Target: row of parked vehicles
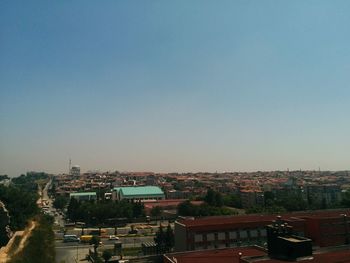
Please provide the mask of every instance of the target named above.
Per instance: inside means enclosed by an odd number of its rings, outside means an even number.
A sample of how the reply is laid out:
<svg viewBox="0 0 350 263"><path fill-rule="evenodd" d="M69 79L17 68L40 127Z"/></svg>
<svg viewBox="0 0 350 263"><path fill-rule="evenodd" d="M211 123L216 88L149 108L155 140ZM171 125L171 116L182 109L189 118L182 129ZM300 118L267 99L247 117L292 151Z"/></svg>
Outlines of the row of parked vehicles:
<svg viewBox="0 0 350 263"><path fill-rule="evenodd" d="M92 239L94 235L84 235L80 236L80 238L76 235L64 235L63 238L63 242L74 242L89 243ZM119 237L118 237L114 235L111 235L107 238L110 240L119 240Z"/></svg>

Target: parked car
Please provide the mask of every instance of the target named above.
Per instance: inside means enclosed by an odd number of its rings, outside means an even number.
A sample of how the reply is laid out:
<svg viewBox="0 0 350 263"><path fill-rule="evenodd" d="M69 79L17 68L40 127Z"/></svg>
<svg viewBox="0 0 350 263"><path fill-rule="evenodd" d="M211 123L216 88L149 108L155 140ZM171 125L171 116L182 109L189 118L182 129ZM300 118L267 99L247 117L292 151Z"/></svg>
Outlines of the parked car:
<svg viewBox="0 0 350 263"><path fill-rule="evenodd" d="M63 242L80 242L80 239L76 236L78 235L64 235L63 238Z"/></svg>
<svg viewBox="0 0 350 263"><path fill-rule="evenodd" d="M130 234L138 234L138 230L137 229L133 229L128 232Z"/></svg>
<svg viewBox="0 0 350 263"><path fill-rule="evenodd" d="M109 238L109 240L119 240L119 237L118 237L114 235L110 235Z"/></svg>

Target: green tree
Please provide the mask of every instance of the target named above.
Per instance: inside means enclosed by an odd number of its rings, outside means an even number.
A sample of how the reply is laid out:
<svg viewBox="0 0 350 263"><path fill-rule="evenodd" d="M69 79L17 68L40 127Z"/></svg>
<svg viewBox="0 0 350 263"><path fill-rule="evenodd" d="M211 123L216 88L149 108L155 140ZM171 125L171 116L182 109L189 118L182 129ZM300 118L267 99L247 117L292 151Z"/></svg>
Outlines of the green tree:
<svg viewBox="0 0 350 263"><path fill-rule="evenodd" d="M231 195L227 195L223 196L223 203L226 207L227 206L238 208L242 208L242 205L240 196L237 194L229 194Z"/></svg>
<svg viewBox="0 0 350 263"><path fill-rule="evenodd" d="M307 205L306 201L302 198L301 194L297 192L286 192L277 197L276 204L276 205L284 207L287 211L300 211L305 210L307 209Z"/></svg>
<svg viewBox="0 0 350 263"><path fill-rule="evenodd" d="M223 206L223 199L221 193L217 192L215 192L215 205L213 205L219 207Z"/></svg>
<svg viewBox="0 0 350 263"><path fill-rule="evenodd" d="M204 200L207 204L212 205L214 206L215 204L215 191L210 188L207 190L206 197L205 195Z"/></svg>
<svg viewBox="0 0 350 263"><path fill-rule="evenodd" d="M8 175L0 175L0 181L7 179L9 179Z"/></svg>
<svg viewBox="0 0 350 263"><path fill-rule="evenodd" d="M150 212L151 216L155 217L159 217L161 215L162 211L162 209L158 206L156 206L152 208Z"/></svg>
<svg viewBox="0 0 350 263"><path fill-rule="evenodd" d="M9 212L11 218L10 222L10 226L12 230L18 230L24 228L29 218L37 214L39 210L36 203L38 196L35 192L32 192L31 187L27 188L23 187L21 190L18 186L10 185L9 187L1 186L0 184L0 200L2 200L6 207Z"/></svg>
<svg viewBox="0 0 350 263"><path fill-rule="evenodd" d="M223 199L221 193L220 193L209 188L205 197L204 196L204 201L211 206L221 207L223 204Z"/></svg>
<svg viewBox="0 0 350 263"><path fill-rule="evenodd" d="M0 247L6 245L9 240L9 237L10 235L8 227L10 222L10 218L9 213L6 208L4 204L0 201Z"/></svg>
<svg viewBox="0 0 350 263"><path fill-rule="evenodd" d="M342 193L342 198L341 202L342 206L346 207L350 207L350 189L347 189L346 191Z"/></svg>
<svg viewBox="0 0 350 263"><path fill-rule="evenodd" d="M73 221L77 221L79 218L79 209L81 205L75 198L71 198L67 209L67 214L68 218L72 220Z"/></svg>
<svg viewBox="0 0 350 263"><path fill-rule="evenodd" d="M62 196L58 196L58 198L57 196L53 203L53 206L58 209L61 209L62 210L66 205L68 201L67 198Z"/></svg>
<svg viewBox="0 0 350 263"><path fill-rule="evenodd" d="M134 218L141 217L145 215L144 210L144 205L140 202L134 202L136 203L131 203L133 204L132 206L133 216Z"/></svg>
<svg viewBox="0 0 350 263"><path fill-rule="evenodd" d="M112 254L109 250L104 250L102 256L102 257L105 261L105 263L107 263L109 260L110 258L111 260Z"/></svg>
<svg viewBox="0 0 350 263"><path fill-rule="evenodd" d="M34 262L39 263L55 263L55 246L54 233L52 227L51 218L42 215L37 218L37 225L30 236L23 250L13 258L11 260L9 263L30 263Z"/></svg>
<svg viewBox="0 0 350 263"><path fill-rule="evenodd" d="M49 190L49 192L53 195L57 194L56 193L56 185L54 182Z"/></svg>
<svg viewBox="0 0 350 263"><path fill-rule="evenodd" d="M270 205L274 203L275 201L275 194L274 196L273 192L269 191L265 191L264 194L265 207L266 205Z"/></svg>
<svg viewBox="0 0 350 263"><path fill-rule="evenodd" d="M167 229L165 235L165 246L167 251L171 251L174 246L174 232L170 225L171 224L168 224Z"/></svg>
<svg viewBox="0 0 350 263"><path fill-rule="evenodd" d="M154 240L157 246L157 249L159 253L163 253L166 246L166 237L164 232L163 227L164 226L160 225L159 229L156 233Z"/></svg>
<svg viewBox="0 0 350 263"><path fill-rule="evenodd" d="M178 205L177 210L178 210L178 214L182 216L194 216L198 213L196 213L197 209L189 200L186 200Z"/></svg>

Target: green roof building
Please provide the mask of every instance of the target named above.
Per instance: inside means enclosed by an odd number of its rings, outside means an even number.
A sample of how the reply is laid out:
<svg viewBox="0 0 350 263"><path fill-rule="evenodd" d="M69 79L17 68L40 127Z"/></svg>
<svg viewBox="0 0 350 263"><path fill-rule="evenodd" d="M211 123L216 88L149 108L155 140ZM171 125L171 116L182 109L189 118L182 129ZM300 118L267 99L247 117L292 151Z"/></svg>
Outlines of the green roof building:
<svg viewBox="0 0 350 263"><path fill-rule="evenodd" d="M115 199L120 200L125 200L123 199L140 201L143 200L158 200L165 199L165 195L164 193L159 187L155 186L137 186L133 187L117 187L113 189L113 192L115 192Z"/></svg>
<svg viewBox="0 0 350 263"><path fill-rule="evenodd" d="M97 198L96 192L80 192L76 193L70 193L70 198L74 198L78 200L79 201L83 201L96 200Z"/></svg>

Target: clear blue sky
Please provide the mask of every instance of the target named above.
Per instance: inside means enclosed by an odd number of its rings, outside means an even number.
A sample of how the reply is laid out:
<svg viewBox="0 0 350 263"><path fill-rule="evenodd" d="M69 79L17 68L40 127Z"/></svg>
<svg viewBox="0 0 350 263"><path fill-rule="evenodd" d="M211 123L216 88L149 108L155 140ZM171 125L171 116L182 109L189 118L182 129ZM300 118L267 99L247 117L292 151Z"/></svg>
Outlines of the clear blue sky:
<svg viewBox="0 0 350 263"><path fill-rule="evenodd" d="M42 170L55 173L67 171L69 157L85 171L90 169L169 172L174 171L241 171L287 169L349 169L350 129L350 15L350 1L266 1L230 1L181 0L177 1L0 1L0 173L15 176L29 170Z"/></svg>

